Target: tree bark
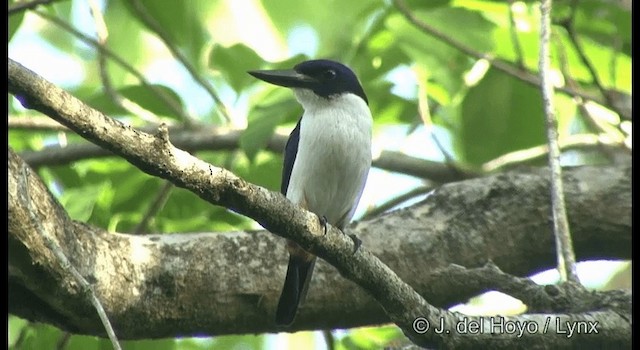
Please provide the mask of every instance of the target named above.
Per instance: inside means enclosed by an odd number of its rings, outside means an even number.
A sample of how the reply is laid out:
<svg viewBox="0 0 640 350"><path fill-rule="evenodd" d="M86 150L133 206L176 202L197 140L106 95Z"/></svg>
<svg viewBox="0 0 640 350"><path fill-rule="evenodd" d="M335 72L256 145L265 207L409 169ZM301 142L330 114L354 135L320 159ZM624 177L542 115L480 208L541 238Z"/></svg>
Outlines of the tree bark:
<svg viewBox="0 0 640 350"><path fill-rule="evenodd" d="M142 236L112 233L71 220L35 175L30 171L28 193L20 192L24 163L10 150L9 157L9 312L33 320L47 322L77 333L103 335L104 331L94 309L45 246L30 220L29 210L34 210L75 267L92 283L121 339L135 339L210 334L254 333L280 331L273 324L273 313L286 268L286 253L283 240L265 231L248 232L161 234ZM513 172L446 185L427 196L422 202L368 221L355 223L347 230L361 237L364 246L378 257L433 305L443 307L462 302L483 291L502 288L505 284L498 276L482 279L473 270L462 280L451 264L477 269L492 260L505 273L523 276L554 267L554 241L550 226L547 175L543 169L531 169L526 172ZM577 252L580 259L631 259L630 165L617 167L585 167L568 169L565 176L566 192ZM307 297L292 330L352 327L389 322L389 318L376 302L358 286L340 276L333 267L320 261ZM593 307L592 300L572 299L548 305L547 312L586 311ZM599 298L619 300L606 293L597 293ZM27 194L31 199L31 209L23 201ZM530 295L524 292L520 296L526 302Z"/></svg>
<svg viewBox="0 0 640 350"><path fill-rule="evenodd" d="M168 180L215 205L220 205L253 219L279 236L290 239L333 265L345 279L326 264L319 264L308 298L293 328L287 330L349 327L393 321L417 345L458 348L571 347L592 345L631 346L631 295L625 291L592 293L572 286L538 287L508 274L522 276L554 266L555 257L549 205L548 173L541 169L522 170L442 186L414 206L353 225L347 230L358 234L365 244L354 253L351 239L331 226L325 234L315 215L291 204L281 195L249 183L224 169L212 166L171 145L166 128L161 126L155 136L140 132L100 113L9 59L9 90L27 107L45 113L91 141L131 162L143 171ZM283 279L286 255L280 239L263 232L129 236L71 221L43 184L15 153L9 150L9 311L30 319L49 322L77 333L104 335L103 327L83 292L46 247L43 234L53 238L76 269L91 283L120 339L136 339L191 335L283 331L272 324L277 295ZM622 165L568 169L564 177L569 217L578 259L629 259L631 255L631 162ZM489 289L509 291L538 312L506 318L507 322L531 325L545 332L526 332L521 337L490 332L469 336L453 333L419 332L415 320L452 325L470 321L490 326L490 319L460 315L433 306L447 306ZM568 337L562 327L580 324L589 335Z"/></svg>

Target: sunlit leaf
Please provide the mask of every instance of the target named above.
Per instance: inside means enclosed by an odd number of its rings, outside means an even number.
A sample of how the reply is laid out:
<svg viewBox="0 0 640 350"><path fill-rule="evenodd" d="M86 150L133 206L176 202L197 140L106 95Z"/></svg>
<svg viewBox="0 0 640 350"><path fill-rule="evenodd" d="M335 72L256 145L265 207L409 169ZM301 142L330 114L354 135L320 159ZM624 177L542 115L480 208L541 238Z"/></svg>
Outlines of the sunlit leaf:
<svg viewBox="0 0 640 350"><path fill-rule="evenodd" d="M217 337L213 339L213 348L228 349L241 349L254 350L263 349L265 346L265 337L262 335L245 335L241 336L235 335L225 336Z"/></svg>
<svg viewBox="0 0 640 350"><path fill-rule="evenodd" d="M136 3L140 5L138 9L134 10L135 3L127 3L127 7L130 11L133 17L146 26L147 20L142 17L150 17L157 27L159 27L172 43L182 49L193 65L197 67L202 49L209 38L207 33L203 26L204 20L206 16L215 6L215 2L211 1L201 0L181 1L171 0L163 1L160 6L155 0L140 0ZM154 28L147 25L147 29L153 32Z"/></svg>
<svg viewBox="0 0 640 350"><path fill-rule="evenodd" d="M29 322L23 319L12 315L8 315L8 328L7 332L8 340L8 345L13 346L20 336L21 332L26 331L25 328L29 326Z"/></svg>
<svg viewBox="0 0 640 350"><path fill-rule="evenodd" d="M283 158L281 154L275 154L264 152L260 152L254 157L253 161L239 157L234 164L233 170L235 174L250 182L274 191L280 191L281 172L282 170Z"/></svg>
<svg viewBox="0 0 640 350"><path fill-rule="evenodd" d="M247 126L240 139L240 150L197 151L197 158L226 169L251 182L276 191L280 186L283 155L264 149L275 131L291 131L302 112L291 91L253 78L245 72L254 69L288 69L308 58L332 58L352 66L366 91L374 120L374 134L386 134L392 128L405 130L421 123L417 98L424 93L443 144L452 146L454 160L477 165L505 153L545 143L544 122L539 88L493 69L478 77L477 85L470 87L464 77L478 62L478 58L455 47L456 43L483 55L489 55L513 65L520 58L531 73L537 74L539 50L539 1L519 1L489 0L405 0L412 15L442 33L441 37L419 28L398 12L393 1L371 0L305 2L286 0L282 1L140 0L142 15L133 9L134 1L113 0L96 2L103 8L108 37L105 47L132 67L191 115L214 115L209 96L204 96L186 69L159 71L158 67L181 66L167 47L171 46L183 54L201 77L211 80L233 116L247 115ZM581 47L604 87L632 95L631 1L583 0L553 3L552 68L566 86L570 78L584 92L598 96L600 92L566 30L568 15L575 14L572 23ZM54 166L41 166L36 171L73 218L95 226L119 232L130 232L139 225L164 187L165 181L147 174L117 156ZM84 76L78 86L66 87L67 91L108 115L138 123L137 116L119 106L105 93L97 49L31 11L9 16L8 38L14 48L17 31L58 56L69 56L67 61L82 65ZM146 231L156 233L231 231L258 227L253 220L205 201L186 189L172 186L158 212L151 216ZM131 341L122 341L123 349L261 349L273 344L263 336L243 335L239 336ZM115 92L159 117L174 117L174 112L135 77L108 57L106 70ZM400 348L409 342L395 326L362 328L343 332L333 346L337 349ZM23 349L53 349L65 335L54 327L31 323L9 316L9 347L21 335ZM97 20L90 14L86 1L56 1L38 6L37 10L58 18L89 37L96 38ZM48 145L87 143L73 132L26 130L9 130L8 145L17 152L36 151ZM556 91L556 115L561 139L574 133L592 131L573 97ZM111 349L109 339L72 335L63 349ZM569 157L578 163L602 161L602 154L572 153ZM523 55L517 56L508 9L512 8L516 19L515 30ZM12 118L25 112L11 96L8 111ZM254 41L266 27L272 44ZM168 42L144 19L145 14L160 27ZM317 342L316 334L308 333L302 339ZM410 72L401 79L392 79L397 72ZM254 19L265 23L254 27ZM49 63L49 56L37 58ZM66 71L54 64L51 69Z"/></svg>
<svg viewBox="0 0 640 350"><path fill-rule="evenodd" d="M115 1L107 1L104 13L104 17L109 34L107 43L107 47L114 52L131 66L136 68L140 71L140 65L152 59L153 52L148 39L145 35L145 28L131 14L126 7L129 2ZM108 67L109 78L112 84L116 89L125 84L131 84L131 74L117 64L109 62Z"/></svg>
<svg viewBox="0 0 640 350"><path fill-rule="evenodd" d="M401 339L405 339L405 338L399 328L394 326L386 326L384 327L364 327L351 330L339 343L339 349L376 349L388 347L392 341Z"/></svg>
<svg viewBox="0 0 640 350"><path fill-rule="evenodd" d="M104 191L110 191L110 187L107 183L103 185L91 186L83 186L85 187L67 189L63 194L60 200L66 211L72 219L82 221L88 221L88 220L92 214L94 207L100 196L105 195Z"/></svg>
<svg viewBox="0 0 640 350"><path fill-rule="evenodd" d="M545 124L541 96L539 90L519 80L498 71L491 69L478 84L470 89L462 104L458 136L455 140L456 149L463 160L469 163L478 165L505 153L538 145L545 143Z"/></svg>
<svg viewBox="0 0 640 350"><path fill-rule="evenodd" d="M122 346L124 350L171 350L178 349L175 339L156 339L152 340L151 339L147 340L136 340L122 341Z"/></svg>
<svg viewBox="0 0 640 350"><path fill-rule="evenodd" d="M123 97L135 103L146 110L158 116L172 117L176 117L173 109L169 108L167 103L153 91L146 86L140 85L133 85L118 89L116 93L119 97ZM94 108L106 114L113 115L117 115L130 114L130 112L114 101L114 99L104 92L100 92L85 101L88 104ZM161 85L153 85L155 89L162 91L162 95L170 99L174 105L182 106L182 101L178 94L168 87Z"/></svg>
<svg viewBox="0 0 640 350"><path fill-rule="evenodd" d="M30 329L25 335L21 343L21 349L50 349L52 344L57 344L64 335L59 329L42 323L32 323L28 325Z"/></svg>
<svg viewBox="0 0 640 350"><path fill-rule="evenodd" d="M65 350L80 350L97 349L95 350L104 349L108 349L112 348L112 344L109 339L97 337L89 336L76 335L72 335L69 339L65 348ZM129 349L126 347L122 349Z"/></svg>
<svg viewBox="0 0 640 350"><path fill-rule="evenodd" d="M9 24L8 31L8 41L10 42L13 36L18 29L22 23L24 17L25 11L21 11L21 12L16 13L9 16L8 19ZM10 6L16 2L15 0L11 0L9 6Z"/></svg>
<svg viewBox="0 0 640 350"><path fill-rule="evenodd" d="M263 64L263 59L249 47L241 44L237 44L230 47L223 47L219 45L214 46L210 53L209 60L209 66L213 69L220 72L235 91L239 92L251 83L256 80L246 72L249 70L254 70L259 68Z"/></svg>
<svg viewBox="0 0 640 350"><path fill-rule="evenodd" d="M353 42L355 34L361 32L367 25L368 15L377 11L383 6L383 1L357 0L351 1L329 0L331 1L313 2L278 1L262 1L262 5L266 10L275 27L279 29L284 37L290 40L296 39L291 34L296 30L307 28L311 29L303 40L308 46L310 41L317 43L317 57L330 57L336 59L343 59L354 47ZM336 9L339 9L339 15L336 15Z"/></svg>
<svg viewBox="0 0 640 350"><path fill-rule="evenodd" d="M272 136L276 127L286 121L297 120L302 114L302 109L295 101L291 92L286 89L279 87L275 87L272 93L265 95L259 95L265 97L250 113L248 118L249 122L247 127L240 138L240 145L249 159L253 159L259 150L264 148L268 141Z"/></svg>
<svg viewBox="0 0 640 350"><path fill-rule="evenodd" d="M71 52L74 48L77 39L71 34L44 18L43 20L46 25L39 28L39 35L55 47L64 52ZM63 22L72 23L72 6L71 2L63 1L55 2L49 6L42 7L42 11L49 15L62 20Z"/></svg>

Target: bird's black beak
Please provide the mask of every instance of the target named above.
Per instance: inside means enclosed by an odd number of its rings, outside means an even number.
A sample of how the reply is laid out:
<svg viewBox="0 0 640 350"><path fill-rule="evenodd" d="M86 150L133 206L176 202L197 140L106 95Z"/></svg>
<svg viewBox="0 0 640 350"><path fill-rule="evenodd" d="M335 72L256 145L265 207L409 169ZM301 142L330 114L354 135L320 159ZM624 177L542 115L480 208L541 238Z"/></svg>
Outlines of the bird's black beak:
<svg viewBox="0 0 640 350"><path fill-rule="evenodd" d="M291 88L311 88L319 82L315 78L299 73L292 69L290 70L258 70L248 71L249 74L263 81L276 85Z"/></svg>

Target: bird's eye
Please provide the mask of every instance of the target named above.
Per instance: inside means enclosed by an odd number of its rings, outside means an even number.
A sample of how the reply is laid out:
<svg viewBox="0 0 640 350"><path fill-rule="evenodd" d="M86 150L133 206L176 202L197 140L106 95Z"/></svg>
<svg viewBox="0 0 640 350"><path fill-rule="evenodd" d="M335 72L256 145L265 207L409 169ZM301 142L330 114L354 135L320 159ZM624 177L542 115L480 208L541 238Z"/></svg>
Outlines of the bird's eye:
<svg viewBox="0 0 640 350"><path fill-rule="evenodd" d="M333 70L330 69L323 72L323 78L326 80L330 80L335 78L336 76L336 72Z"/></svg>

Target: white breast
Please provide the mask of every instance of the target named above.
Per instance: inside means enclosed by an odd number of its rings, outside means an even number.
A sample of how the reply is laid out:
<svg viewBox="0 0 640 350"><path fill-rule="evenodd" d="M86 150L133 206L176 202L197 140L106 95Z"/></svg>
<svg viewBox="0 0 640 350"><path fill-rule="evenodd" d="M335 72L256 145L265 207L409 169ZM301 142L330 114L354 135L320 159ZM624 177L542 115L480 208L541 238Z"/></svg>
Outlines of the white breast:
<svg viewBox="0 0 640 350"><path fill-rule="evenodd" d="M319 97L307 90L295 89L296 97L305 109L300 126L300 136L297 155L294 164L286 197L295 203L303 206L320 216L324 216L333 225L343 228L350 221L362 193L371 164L371 150L372 118L368 106L360 97L350 94L346 94L327 99Z"/></svg>

